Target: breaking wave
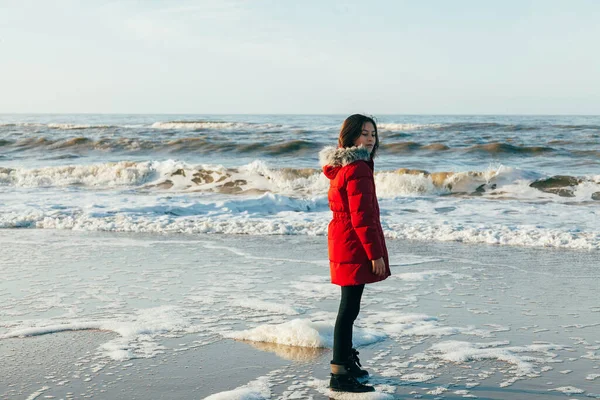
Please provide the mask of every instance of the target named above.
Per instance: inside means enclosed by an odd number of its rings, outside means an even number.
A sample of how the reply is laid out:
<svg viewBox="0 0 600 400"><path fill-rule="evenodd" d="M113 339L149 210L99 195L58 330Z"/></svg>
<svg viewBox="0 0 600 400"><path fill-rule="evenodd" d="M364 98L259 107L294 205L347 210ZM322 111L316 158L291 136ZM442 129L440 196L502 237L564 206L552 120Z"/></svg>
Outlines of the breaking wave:
<svg viewBox="0 0 600 400"><path fill-rule="evenodd" d="M190 153L208 154L213 153L230 153L265 154L271 156L296 155L316 155L324 144L316 140L298 139L284 141L276 140L230 140L226 138L212 138L208 136L200 135L199 136L174 138L162 136L138 137L117 136L95 137L80 136L61 138L54 138L50 136L30 137L15 140L7 139L0 139L0 146L15 151L55 151L59 152L67 150L82 153L93 151L135 153L139 152ZM421 152L425 154L440 152L496 154L513 155L529 155L533 156L546 155L556 152L567 153L574 157L587 157L597 155L597 150L571 150L559 149L548 146L524 146L505 143L493 143L479 144L468 147L451 147L443 142L423 143L411 141L392 142L388 141L381 144L380 154L411 154Z"/></svg>
<svg viewBox="0 0 600 400"><path fill-rule="evenodd" d="M535 131L547 129L578 131L600 131L600 125L588 124L578 124L572 125L560 124L538 125L533 123L525 124L508 124L489 122L460 122L456 123L440 123L424 124L402 123L382 123L378 124L378 128L383 131L402 131L427 130L457 132L484 131L491 132L508 132Z"/></svg>
<svg viewBox="0 0 600 400"><path fill-rule="evenodd" d="M147 128L161 130L255 130L281 128L283 125L275 124L265 124L245 122L212 121L208 120L198 120L196 121L158 121L147 125L139 124L135 125L95 124L57 123L21 122L0 123L0 128L6 127L9 128L29 128L59 130L69 131L73 130L102 129L110 129L119 128L124 129L131 128L135 129L142 128Z"/></svg>
<svg viewBox="0 0 600 400"><path fill-rule="evenodd" d="M425 124L403 123L378 123L377 126L379 130L384 131L388 131L392 132L397 131L410 131L423 129L430 128L440 128L444 125L440 124Z"/></svg>
<svg viewBox="0 0 600 400"><path fill-rule="evenodd" d="M0 228L66 229L96 231L156 233L274 235L293 235L326 236L330 215L326 197L305 200L270 194L266 194L260 197L242 200L189 205L185 207L161 206L121 209L119 213L108 211L101 213L82 210L42 210L0 213ZM542 247L593 250L600 250L600 232L570 230L527 225L517 226L506 226L489 222L470 224L460 222L435 224L417 221L385 223L383 230L387 238L426 241L445 241L513 246ZM287 218L290 212L298 214L297 218Z"/></svg>
<svg viewBox="0 0 600 400"><path fill-rule="evenodd" d="M126 161L88 165L68 165L32 169L0 167L0 186L27 187L75 187L96 189L127 188L143 191L206 192L229 194L246 194L275 193L297 197L308 196L325 196L330 183L318 168L272 168L262 161L257 161L235 168L229 168L219 165L195 165L169 160L137 162ZM375 172L378 195L385 198L416 195L439 195L486 196L496 199L514 198L533 199L555 199L568 198L578 201L600 201L600 176L556 176L548 177L537 173L503 166L481 171L457 171L435 172L405 168Z"/></svg>
<svg viewBox="0 0 600 400"><path fill-rule="evenodd" d="M107 137L98 139L81 136L58 139L47 137L31 137L18 140L0 140L0 147L12 148L18 151L34 151L38 150L49 151L71 150L81 152L89 151L130 152L146 152L151 151L173 153L202 153L206 154L217 152L260 153L271 155L278 155L293 154L298 155L310 152L316 154L322 146L320 143L301 139L284 142L263 141L255 142L214 141L204 137L188 137L173 139L166 139L162 138L150 139L123 137L112 138Z"/></svg>
<svg viewBox="0 0 600 400"><path fill-rule="evenodd" d="M56 123L24 122L10 122L0 123L0 128L7 127L12 128L16 127L29 128L46 128L60 130L74 130L120 128L138 128L142 127L160 130L222 130L226 131L233 130L268 130L281 128L285 125L274 123L259 123L247 122L200 119L198 120L177 120L157 121L144 124L131 125L121 124L84 124L69 122ZM378 122L378 127L381 131L390 132L397 132L427 130L438 131L463 132L477 131L504 132L534 131L548 129L574 131L600 131L600 125L594 124L538 124L534 122L513 124L509 123L483 122L428 123L396 122ZM322 130L323 126L314 126L314 130ZM294 129L293 132L306 131L306 129ZM334 130L338 129L337 125Z"/></svg>
<svg viewBox="0 0 600 400"><path fill-rule="evenodd" d="M273 124L260 124L245 122L210 121L202 120L197 121L178 121L156 122L151 125L152 128L159 129L206 130L255 130L266 129L281 128L283 125Z"/></svg>
<svg viewBox="0 0 600 400"><path fill-rule="evenodd" d="M13 127L36 128L45 128L59 130L73 130L96 129L116 128L120 126L101 124L97 125L93 124L84 124L62 123L50 123L46 124L42 123L17 122L15 123L0 123L0 127Z"/></svg>

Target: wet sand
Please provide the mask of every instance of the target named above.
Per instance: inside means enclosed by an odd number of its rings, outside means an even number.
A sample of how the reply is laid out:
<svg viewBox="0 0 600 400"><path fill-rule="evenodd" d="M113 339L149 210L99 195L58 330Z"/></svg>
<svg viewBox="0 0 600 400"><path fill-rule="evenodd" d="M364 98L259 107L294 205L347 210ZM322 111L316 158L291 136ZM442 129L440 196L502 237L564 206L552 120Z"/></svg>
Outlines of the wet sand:
<svg viewBox="0 0 600 400"><path fill-rule="evenodd" d="M101 368L92 362L97 346L114 334L94 331L52 333L30 338L4 340L0 349L0 357L7 362L1 364L0 399L62 398L135 399L200 399L212 394L232 390L276 370L276 378L272 379L272 398L294 398L284 396L299 391L296 382L320 380L319 384L326 385L327 365L331 356L330 350L315 351L307 348L265 345L226 340L195 349L160 355L155 358L103 363ZM376 374L368 381L375 384L397 386L393 398L424 398L462 399L466 397L456 391L465 391L479 399L505 399L600 398L596 396L566 396L562 393L549 391L547 387L568 386L573 382L567 375L555 372L530 381L519 381L511 387L501 388L497 377L492 377L473 387L467 382L471 374L491 366L490 362L474 368L455 367L441 372L445 379L437 379L433 382L412 383L392 378L384 378ZM375 345L360 350L365 360L375 356L378 351L385 351L387 346ZM305 387L303 393L315 399L325 399L330 396ZM593 395L597 384L590 381L588 386L576 385ZM426 394L441 386L448 388L441 395ZM170 344L177 348L177 340Z"/></svg>
<svg viewBox="0 0 600 400"><path fill-rule="evenodd" d="M289 362L269 353L258 351L251 346L233 340L224 340L195 349L175 352L182 341L173 339L166 343L170 351L150 359L137 359L121 362L97 358L96 351L100 345L116 335L112 333L93 331L72 331L25 338L6 339L1 342L0 358L5 361L0 364L0 399L29 398L39 392L38 398L87 398L110 399L179 399L202 398L210 394L228 390L246 383L275 369L286 366Z"/></svg>
<svg viewBox="0 0 600 400"><path fill-rule="evenodd" d="M0 242L7 246L0 257L3 273L0 282L0 333L9 332L27 321L65 321L96 314L120 298L128 301L102 312L102 318L158 305L173 304L190 306L190 313L214 313L213 319L194 319L194 331L167 330L152 337L161 347L148 358L112 359L99 349L109 341L121 338L123 332L89 329L0 339L0 399L66 398L131 399L179 399L200 398L241 387L262 377L270 385L268 398L325 398L331 350L229 340L217 333L218 324L235 331L296 318L310 318L322 311L334 313L338 304L325 285L312 287L306 280L299 286L290 286L301 276L327 276L322 257L326 248L323 237L166 236L30 230L0 230ZM374 374L369 381L392 398L455 399L475 396L480 399L583 399L600 397L600 307L596 289L600 280L596 253L456 244L389 241L394 278L367 289L358 325L386 331L387 339L360 348L362 364ZM507 346L531 346L541 342L559 344L562 348L543 353L513 353L521 357L531 356L538 377L524 376L515 381L514 365L497 359L469 359L453 363L436 357L430 347L449 340L471 343L505 342ZM300 315L284 316L271 312L255 312L226 301L207 303L206 298L222 296L230 291L238 296L274 298L285 304L290 299L305 309ZM402 314L416 313L434 316L436 325L425 335L408 334L406 329L396 335L386 319L368 325L369 318L379 318L387 312ZM193 275L205 259L236 269L226 276L211 270L216 279L198 285L206 271ZM189 287L189 292L204 298L204 307L192 308L189 297L176 295ZM59 295L60 301L45 299L44 307L36 301L47 291ZM469 328L491 331L491 337L473 335ZM266 270L274 279L267 284L261 283L260 273ZM453 334L435 334L434 329L458 328ZM116 297L104 298L115 285L119 287ZM240 286L224 292L237 276ZM410 381L410 377L421 373L420 381ZM74 282L63 283L68 275ZM236 319L227 322L229 313Z"/></svg>

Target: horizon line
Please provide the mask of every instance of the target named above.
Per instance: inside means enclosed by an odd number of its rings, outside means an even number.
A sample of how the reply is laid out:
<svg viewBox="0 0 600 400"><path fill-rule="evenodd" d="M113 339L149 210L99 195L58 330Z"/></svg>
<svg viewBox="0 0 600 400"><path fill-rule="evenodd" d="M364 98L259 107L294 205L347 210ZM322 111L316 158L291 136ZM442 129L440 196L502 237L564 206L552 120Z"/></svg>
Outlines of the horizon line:
<svg viewBox="0 0 600 400"><path fill-rule="evenodd" d="M347 113L209 113L211 112L201 113L145 112L135 112L131 113L123 112L29 112L0 112L0 116L3 115L211 115L262 116L337 116L352 115ZM374 116L541 116L545 117L558 116L596 117L600 116L600 114L566 114L522 113L466 113L368 113Z"/></svg>

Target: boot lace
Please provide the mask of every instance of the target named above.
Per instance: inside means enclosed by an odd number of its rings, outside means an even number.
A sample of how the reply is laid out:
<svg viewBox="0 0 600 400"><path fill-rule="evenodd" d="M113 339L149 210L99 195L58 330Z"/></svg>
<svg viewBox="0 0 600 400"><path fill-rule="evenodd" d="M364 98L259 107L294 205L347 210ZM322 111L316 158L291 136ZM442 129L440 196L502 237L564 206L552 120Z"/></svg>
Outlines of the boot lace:
<svg viewBox="0 0 600 400"><path fill-rule="evenodd" d="M351 357L352 361L360 367L362 367L362 366L358 357L359 353L357 350L353 349L352 349L351 353Z"/></svg>

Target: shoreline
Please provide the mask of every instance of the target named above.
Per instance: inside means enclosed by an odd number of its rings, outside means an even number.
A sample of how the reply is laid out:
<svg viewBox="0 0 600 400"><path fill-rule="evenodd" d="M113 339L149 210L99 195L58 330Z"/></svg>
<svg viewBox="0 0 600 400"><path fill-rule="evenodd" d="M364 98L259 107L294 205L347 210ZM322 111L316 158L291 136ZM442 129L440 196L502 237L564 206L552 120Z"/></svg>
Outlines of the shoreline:
<svg viewBox="0 0 600 400"><path fill-rule="evenodd" d="M270 337L302 338L314 335L324 341L329 328L314 324L333 319L337 305L338 289L328 282L326 247L322 237L287 236L267 237L219 235L168 235L36 230L0 230L0 240L8 246L0 258L4 274L0 284L0 334L26 327L45 333L44 326L91 323L109 330L70 330L30 337L0 339L0 359L7 360L0 367L0 386L0 399L53 396L60 398L201 398L243 387L270 392L266 398L326 398L330 350L224 339L229 331L248 338L251 329L260 327ZM505 399L508 395L526 399L564 398L570 386L585 391L568 395L570 399L600 398L596 387L600 377L600 308L589 282L599 278L594 252L389 240L393 277L367 288L357 329L375 329L385 339L360 347L362 364L374 375L370 382L393 398L413 397L458 399L471 394L481 399ZM454 342L461 359L450 361L452 353L434 349ZM285 323L294 320L305 321L294 331L285 329ZM110 358L125 354L122 360ZM484 347L468 349L479 343Z"/></svg>
<svg viewBox="0 0 600 400"><path fill-rule="evenodd" d="M94 358L94 347L106 338L96 337L100 332L89 331L85 332L70 331L27 338L6 339L0 349L0 358L7 359L7 353L23 352L22 340L35 341L29 352L20 354L29 358L30 365L22 363L12 364L10 370L0 368L3 378L0 385L0 399L25 398L54 398L178 399L214 397L229 399L247 397L229 397L228 393L263 379L270 387L272 396L264 398L306 398L297 396L311 396L315 399L345 398L343 393L328 393L328 362L331 355L329 349L316 354L311 349L280 346L280 355L267 348L233 340L223 340L210 345L158 356L150 359L134 359L123 362L96 360L84 367L86 361ZM445 382L435 381L412 382L374 374L368 382L375 385L381 398L401 399L417 395L424 399L456 399L468 397L493 400L512 398L536 400L565 397L565 393L551 389L557 387L570 388L568 376L557 371L550 376L533 380L519 380L509 387L500 387L500 380L493 376L475 384L473 378L484 368L464 369L461 375ZM376 357L378 353L389 351L388 346L375 345L360 349L364 357ZM592 392L595 386L591 383L583 397L574 392L568 398L600 398L600 394ZM289 347L297 358L291 359L281 358L281 348ZM364 366L373 373L375 364L370 362ZM177 340L172 340L172 345L177 348ZM301 357L304 349L308 353ZM78 345L74 352L73 343Z"/></svg>

